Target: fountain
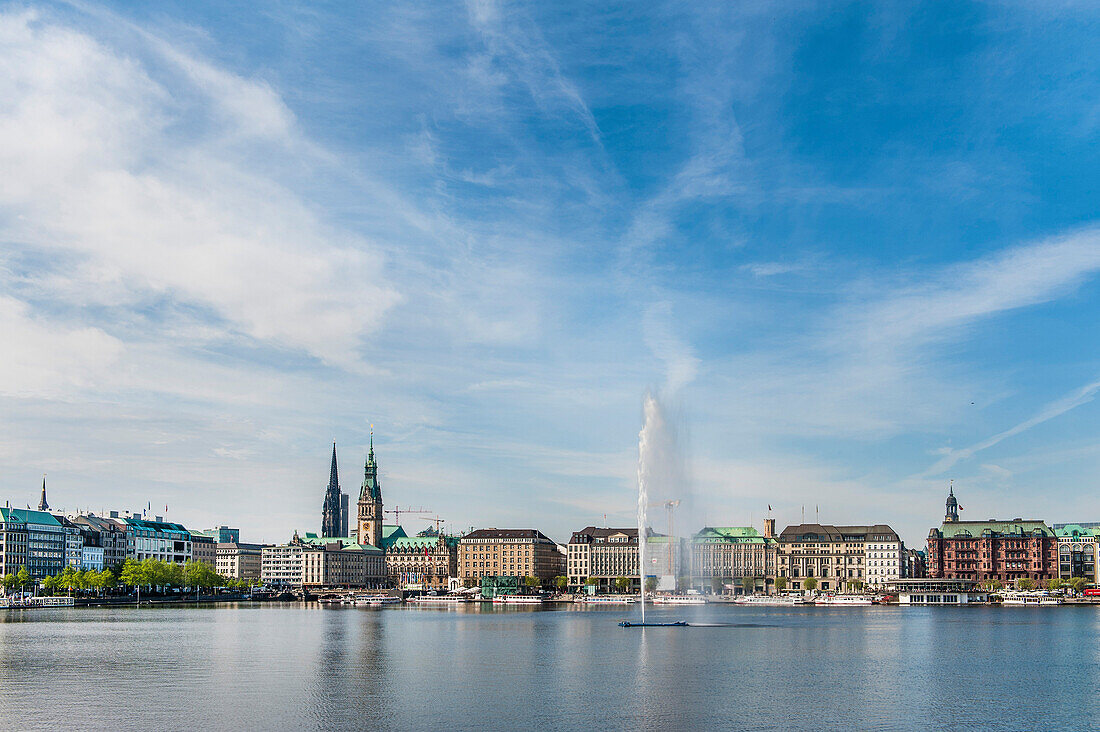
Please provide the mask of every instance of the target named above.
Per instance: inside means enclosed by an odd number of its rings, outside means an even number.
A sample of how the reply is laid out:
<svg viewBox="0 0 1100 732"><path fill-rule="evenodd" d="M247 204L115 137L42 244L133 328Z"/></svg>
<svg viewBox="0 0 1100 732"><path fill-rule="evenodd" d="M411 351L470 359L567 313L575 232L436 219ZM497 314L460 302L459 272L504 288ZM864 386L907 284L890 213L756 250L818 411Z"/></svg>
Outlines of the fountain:
<svg viewBox="0 0 1100 732"><path fill-rule="evenodd" d="M646 394L644 402L644 424L639 434L638 487L637 517L638 523L638 546L640 589L641 623L633 623L625 620L619 624L624 627L643 627L647 625L672 626L684 626L686 622L646 623L645 616L645 598L648 494L649 487L660 470L668 467L669 455L665 454L668 448L665 443L669 442L663 413L659 402L652 392Z"/></svg>

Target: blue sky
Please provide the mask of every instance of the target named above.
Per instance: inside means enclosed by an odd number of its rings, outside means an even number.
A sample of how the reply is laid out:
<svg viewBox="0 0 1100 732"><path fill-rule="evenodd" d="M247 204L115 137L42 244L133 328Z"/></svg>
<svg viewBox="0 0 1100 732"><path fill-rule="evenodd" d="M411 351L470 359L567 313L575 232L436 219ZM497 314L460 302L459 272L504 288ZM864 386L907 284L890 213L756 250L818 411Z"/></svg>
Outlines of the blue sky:
<svg viewBox="0 0 1100 732"><path fill-rule="evenodd" d="M941 517L948 480L954 479L966 518L1029 516L1055 521L1100 520L1100 390L1098 174L1100 167L1100 13L1076 4L494 4L272 4L263 8L183 1L152 4L6 4L0 12L0 170L0 487L15 505L36 501L39 476L48 472L52 503L70 509L169 507L169 517L196 527L228 522L256 541L318 528L331 439L339 443L342 486L355 496L372 422L387 504L428 506L454 528L534 525L560 540L586 524L631 522L643 394L658 390L677 429L687 477L667 495L688 498L684 524L759 525L769 504L780 525L816 515L828 523L890 522L914 546Z"/></svg>

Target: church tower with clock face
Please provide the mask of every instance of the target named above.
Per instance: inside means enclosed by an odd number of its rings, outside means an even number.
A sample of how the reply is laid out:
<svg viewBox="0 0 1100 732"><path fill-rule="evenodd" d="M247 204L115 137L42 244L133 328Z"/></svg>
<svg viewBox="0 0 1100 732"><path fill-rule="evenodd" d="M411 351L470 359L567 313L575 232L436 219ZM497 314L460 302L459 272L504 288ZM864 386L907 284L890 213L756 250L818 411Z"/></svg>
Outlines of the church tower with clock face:
<svg viewBox="0 0 1100 732"><path fill-rule="evenodd" d="M373 431L372 429L369 452L366 461L364 472L364 477L358 502L358 528L357 541L361 544L368 544L381 549L383 514L383 508L380 484L375 456L373 450Z"/></svg>

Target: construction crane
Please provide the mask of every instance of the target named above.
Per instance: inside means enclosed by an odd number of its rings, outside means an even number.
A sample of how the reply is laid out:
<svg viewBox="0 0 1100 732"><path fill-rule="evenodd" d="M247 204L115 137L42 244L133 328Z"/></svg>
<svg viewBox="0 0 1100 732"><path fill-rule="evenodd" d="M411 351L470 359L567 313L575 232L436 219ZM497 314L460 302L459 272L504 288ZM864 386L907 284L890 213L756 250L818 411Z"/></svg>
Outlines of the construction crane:
<svg viewBox="0 0 1100 732"><path fill-rule="evenodd" d="M669 575L675 577L673 540L674 536L674 509L680 505L681 500L668 500L663 502L663 507L667 510L668 524L668 569Z"/></svg>
<svg viewBox="0 0 1100 732"><path fill-rule="evenodd" d="M394 515L396 524L400 526L400 515L404 514L419 515L430 515L434 513L430 510L422 507L420 508L402 508L396 504L392 510L384 510L384 514L390 514Z"/></svg>

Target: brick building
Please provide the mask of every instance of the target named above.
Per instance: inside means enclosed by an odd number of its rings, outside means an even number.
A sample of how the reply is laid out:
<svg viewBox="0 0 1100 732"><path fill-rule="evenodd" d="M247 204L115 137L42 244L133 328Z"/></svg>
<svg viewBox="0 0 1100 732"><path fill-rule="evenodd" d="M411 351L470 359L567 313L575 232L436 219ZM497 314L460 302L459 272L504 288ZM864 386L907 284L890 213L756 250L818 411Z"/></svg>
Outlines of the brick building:
<svg viewBox="0 0 1100 732"><path fill-rule="evenodd" d="M988 520L984 521L959 521L958 508L952 489L947 501L947 512L942 527L930 529L926 557L928 577L968 579L980 581L993 580L1010 583L1024 577L1041 582L1059 576L1058 541L1053 531L1042 521L1016 518L1009 521Z"/></svg>

